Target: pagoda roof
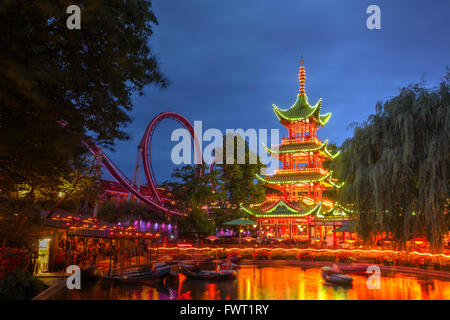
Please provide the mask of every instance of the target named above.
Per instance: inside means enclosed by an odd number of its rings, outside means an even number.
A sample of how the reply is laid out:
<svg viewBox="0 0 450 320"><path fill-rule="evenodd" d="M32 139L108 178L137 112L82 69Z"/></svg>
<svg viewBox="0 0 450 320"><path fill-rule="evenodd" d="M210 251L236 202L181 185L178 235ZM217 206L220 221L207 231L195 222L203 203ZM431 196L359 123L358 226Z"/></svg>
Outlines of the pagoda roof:
<svg viewBox="0 0 450 320"><path fill-rule="evenodd" d="M354 212L352 210L345 208L336 202L333 207L331 209L327 210L323 210L322 206L322 210L319 211L316 216L318 218L323 218L328 219L326 218L344 217L348 217L348 213Z"/></svg>
<svg viewBox="0 0 450 320"><path fill-rule="evenodd" d="M265 210L261 208L248 208L241 206L241 209L253 216L259 218L263 218L265 217L270 218L274 217L276 218L291 217L289 218L307 216L313 214L318 210L321 204L309 206L303 204L300 208L293 205L280 199L277 203L276 201L273 206L269 209Z"/></svg>
<svg viewBox="0 0 450 320"><path fill-rule="evenodd" d="M257 174L256 173L256 177L263 182L269 184L287 184L302 183L319 182L330 178L333 171L331 171L325 175L319 172L305 172L300 171L286 174L277 173L273 175L268 175L263 177Z"/></svg>
<svg viewBox="0 0 450 320"><path fill-rule="evenodd" d="M307 205L302 202L295 203L295 204L280 199L272 205L270 209L257 208L253 207L248 208L241 205L240 208L247 213L257 218L288 218L303 217L311 215L317 218L325 218L347 217L350 210L343 207L336 203L334 206L329 209L325 206L323 204Z"/></svg>
<svg viewBox="0 0 450 320"><path fill-rule="evenodd" d="M277 147L279 148L272 149L265 147L267 152L271 154L284 154L299 153L303 153L319 151L323 151L323 154L333 159L337 157L340 153L340 151L334 154L333 154L327 149L328 141L327 139L323 144L319 145L315 142L310 141L292 144L282 144Z"/></svg>
<svg viewBox="0 0 450 320"><path fill-rule="evenodd" d="M337 179L334 179L330 176L327 180L328 183L332 186L339 189L340 188L344 185L345 182L344 181L340 183L337 183Z"/></svg>
<svg viewBox="0 0 450 320"><path fill-rule="evenodd" d="M288 109L281 109L274 105L273 106L274 111L279 120L283 123L289 123L304 120L311 118L313 119L321 125L324 126L331 116L331 112L323 115L320 114L322 99L320 99L313 107L309 104L307 94L299 94L295 103Z"/></svg>

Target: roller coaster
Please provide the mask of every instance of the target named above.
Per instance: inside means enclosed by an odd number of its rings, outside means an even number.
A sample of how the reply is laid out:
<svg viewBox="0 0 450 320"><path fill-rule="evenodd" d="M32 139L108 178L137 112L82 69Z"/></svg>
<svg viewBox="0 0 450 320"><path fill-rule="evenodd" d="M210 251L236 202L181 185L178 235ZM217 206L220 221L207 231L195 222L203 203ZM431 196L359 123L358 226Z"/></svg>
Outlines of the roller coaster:
<svg viewBox="0 0 450 320"><path fill-rule="evenodd" d="M83 142L88 148L93 155L100 159L103 166L119 184L125 188L129 193L134 195L138 199L149 205L153 209L164 214L182 216L187 214L174 210L170 209L165 206L157 189L157 184L151 160L151 144L154 133L157 126L163 119L171 119L176 121L189 131L194 147L196 158L196 165L198 170L198 174L202 175L202 151L194 129L190 122L186 118L179 114L174 112L162 112L150 121L138 146L138 159L133 181L128 178L101 149L91 138L83 137ZM141 157L146 180L151 191L151 195L147 196L140 192L139 185L135 181L139 158ZM66 127L67 123L59 121L60 126Z"/></svg>

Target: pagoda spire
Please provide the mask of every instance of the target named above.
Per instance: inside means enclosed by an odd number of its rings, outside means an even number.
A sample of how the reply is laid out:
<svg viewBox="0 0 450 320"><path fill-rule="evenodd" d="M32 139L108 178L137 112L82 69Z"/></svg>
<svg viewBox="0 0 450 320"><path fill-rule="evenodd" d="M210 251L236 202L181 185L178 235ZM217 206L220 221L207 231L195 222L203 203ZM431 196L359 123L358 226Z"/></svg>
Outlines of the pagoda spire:
<svg viewBox="0 0 450 320"><path fill-rule="evenodd" d="M301 61L301 65L299 69L299 84L300 86L299 91L299 95L305 95L305 68L303 65L304 62L302 57Z"/></svg>

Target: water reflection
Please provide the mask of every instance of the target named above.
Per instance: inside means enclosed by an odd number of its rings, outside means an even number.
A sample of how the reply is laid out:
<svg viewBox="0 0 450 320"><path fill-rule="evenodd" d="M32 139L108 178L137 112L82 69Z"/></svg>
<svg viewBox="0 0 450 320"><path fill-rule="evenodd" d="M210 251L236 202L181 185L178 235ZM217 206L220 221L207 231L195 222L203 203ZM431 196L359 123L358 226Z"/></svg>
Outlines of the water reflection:
<svg viewBox="0 0 450 320"><path fill-rule="evenodd" d="M366 283L367 277L363 275L353 275L353 285L347 288L338 286L325 284L320 276L320 268L303 269L299 267L285 267L243 267L239 269L238 279L231 281L215 282L187 279L181 275L179 285L173 284L124 284L116 285L106 284L100 281L80 290L65 291L56 298L59 299L102 299L135 300L159 300L176 299L177 293L181 294L186 293L194 299L209 300L225 300L230 299L249 300L341 300L369 300L376 299L380 300L405 299L411 300L450 299L450 282L432 279L419 278L413 275L400 273L392 274L383 274L381 280L381 290L368 290Z"/></svg>

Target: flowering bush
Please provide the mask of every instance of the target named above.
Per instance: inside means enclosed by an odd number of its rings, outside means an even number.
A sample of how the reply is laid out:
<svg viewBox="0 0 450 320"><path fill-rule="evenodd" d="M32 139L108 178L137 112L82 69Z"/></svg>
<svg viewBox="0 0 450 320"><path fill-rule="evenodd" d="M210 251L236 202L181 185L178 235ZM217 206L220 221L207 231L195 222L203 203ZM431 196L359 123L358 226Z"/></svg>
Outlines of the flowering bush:
<svg viewBox="0 0 450 320"><path fill-rule="evenodd" d="M345 252L343 252L336 255L336 262L349 263L356 262L357 260L355 256L353 254Z"/></svg>
<svg viewBox="0 0 450 320"><path fill-rule="evenodd" d="M21 270L26 269L29 263L30 259L29 252L25 250L21 249L11 248L0 248L0 279L7 275L16 271L17 270Z"/></svg>
<svg viewBox="0 0 450 320"><path fill-rule="evenodd" d="M414 266L418 266L418 267L426 269L430 264L431 266L432 259L428 257L420 256L413 259L412 258L412 263Z"/></svg>
<svg viewBox="0 0 450 320"><path fill-rule="evenodd" d="M378 257L378 263L388 266L394 265L394 260L392 256L388 255L386 256L382 256Z"/></svg>
<svg viewBox="0 0 450 320"><path fill-rule="evenodd" d="M227 257L230 258L241 257L240 253L238 251L234 250L232 251L227 252Z"/></svg>
<svg viewBox="0 0 450 320"><path fill-rule="evenodd" d="M254 260L270 260L272 255L271 251L267 250L264 250L260 251L255 251L252 256Z"/></svg>
<svg viewBox="0 0 450 320"><path fill-rule="evenodd" d="M315 258L311 253L307 252L301 252L297 257L298 260L305 261L314 261L315 259Z"/></svg>

